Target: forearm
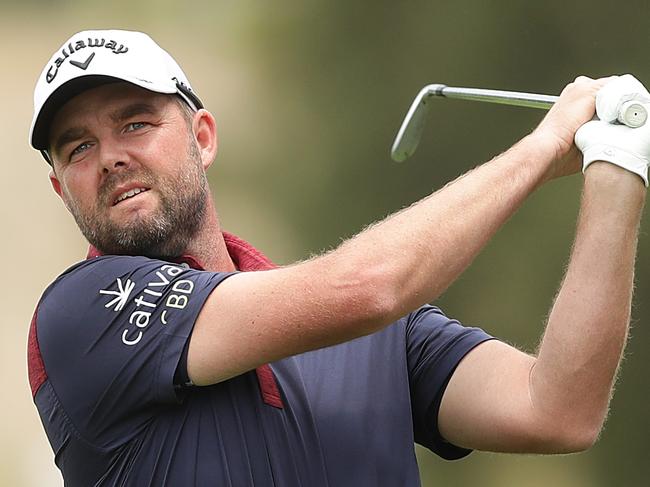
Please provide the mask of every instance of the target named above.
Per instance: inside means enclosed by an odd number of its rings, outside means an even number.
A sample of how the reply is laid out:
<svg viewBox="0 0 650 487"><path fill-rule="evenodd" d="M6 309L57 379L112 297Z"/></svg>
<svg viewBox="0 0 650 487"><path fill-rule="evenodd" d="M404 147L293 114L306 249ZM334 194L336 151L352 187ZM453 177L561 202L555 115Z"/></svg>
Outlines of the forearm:
<svg viewBox="0 0 650 487"><path fill-rule="evenodd" d="M606 163L598 163L586 170L584 190L575 243L566 275L549 317L547 328L540 347L538 357L530 376L531 398L533 406L544 416L552 418L561 431L579 431L578 436L585 435L587 442L595 440L606 414L612 386L626 339L630 314L638 226L645 197L645 189L638 176Z"/></svg>

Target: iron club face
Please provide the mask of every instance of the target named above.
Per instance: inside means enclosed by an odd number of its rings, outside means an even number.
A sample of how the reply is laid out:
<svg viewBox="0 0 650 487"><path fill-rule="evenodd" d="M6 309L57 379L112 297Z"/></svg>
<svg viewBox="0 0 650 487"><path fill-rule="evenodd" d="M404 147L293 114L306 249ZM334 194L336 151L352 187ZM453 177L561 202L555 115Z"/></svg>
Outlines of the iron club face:
<svg viewBox="0 0 650 487"><path fill-rule="evenodd" d="M402 162L414 153L421 138L428 113L430 108L429 105L430 98L435 95L436 91L445 87L445 85L437 84L433 84L424 87L418 94L411 105L394 141L391 151L392 159L398 162Z"/></svg>

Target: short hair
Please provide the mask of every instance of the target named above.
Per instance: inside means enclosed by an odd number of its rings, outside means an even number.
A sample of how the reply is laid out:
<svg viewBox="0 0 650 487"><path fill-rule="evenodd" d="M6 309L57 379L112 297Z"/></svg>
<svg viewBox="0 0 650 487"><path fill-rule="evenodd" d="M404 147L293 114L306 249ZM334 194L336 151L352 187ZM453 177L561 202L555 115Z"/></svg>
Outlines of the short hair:
<svg viewBox="0 0 650 487"><path fill-rule="evenodd" d="M182 115L187 124L190 129L192 128L193 121L196 110L192 107L179 95L175 95L174 98L176 103L179 107Z"/></svg>

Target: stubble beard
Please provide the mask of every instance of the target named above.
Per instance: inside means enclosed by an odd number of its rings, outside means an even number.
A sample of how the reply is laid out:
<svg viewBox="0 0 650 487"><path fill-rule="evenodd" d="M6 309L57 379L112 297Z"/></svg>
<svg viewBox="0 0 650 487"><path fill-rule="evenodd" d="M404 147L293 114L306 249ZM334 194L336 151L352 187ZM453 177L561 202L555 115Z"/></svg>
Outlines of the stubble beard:
<svg viewBox="0 0 650 487"><path fill-rule="evenodd" d="M99 191L96 205L89 211L85 212L72 201L70 209L82 233L90 243L104 254L113 255L139 255L167 260L182 255L202 227L206 211L209 190L205 173L202 168L199 151L194 140L190 140L190 145L185 163L177 165L185 169L174 178L161 179L148 169L128 170L115 175L105 181ZM146 186L155 189L159 197L159 208L150 214L133 217L123 223L110 220L106 214L106 209L113 203L108 200L114 190L121 182L136 180Z"/></svg>

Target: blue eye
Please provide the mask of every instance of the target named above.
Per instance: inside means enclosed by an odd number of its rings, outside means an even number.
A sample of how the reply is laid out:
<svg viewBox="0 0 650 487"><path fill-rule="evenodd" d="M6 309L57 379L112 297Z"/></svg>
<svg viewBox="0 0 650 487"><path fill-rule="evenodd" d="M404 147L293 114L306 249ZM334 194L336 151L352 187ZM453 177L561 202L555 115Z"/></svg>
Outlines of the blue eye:
<svg viewBox="0 0 650 487"><path fill-rule="evenodd" d="M77 148L73 149L70 155L73 156L79 154L84 151L88 149L90 146L90 144L85 142L75 147Z"/></svg>
<svg viewBox="0 0 650 487"><path fill-rule="evenodd" d="M147 123L143 122L134 122L128 124L126 130L127 132L132 131L138 130L145 127Z"/></svg>

